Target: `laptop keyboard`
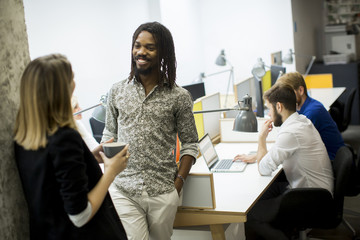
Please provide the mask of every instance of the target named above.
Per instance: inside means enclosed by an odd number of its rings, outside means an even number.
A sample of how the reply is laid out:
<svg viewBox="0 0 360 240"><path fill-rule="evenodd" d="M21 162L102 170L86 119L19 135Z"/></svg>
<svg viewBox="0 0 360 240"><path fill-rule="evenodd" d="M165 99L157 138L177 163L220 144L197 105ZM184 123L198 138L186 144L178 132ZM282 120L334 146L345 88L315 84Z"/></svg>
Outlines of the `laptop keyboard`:
<svg viewBox="0 0 360 240"><path fill-rule="evenodd" d="M233 160L231 159L223 159L225 160L221 160L219 164L217 165L215 169L229 169L233 163Z"/></svg>

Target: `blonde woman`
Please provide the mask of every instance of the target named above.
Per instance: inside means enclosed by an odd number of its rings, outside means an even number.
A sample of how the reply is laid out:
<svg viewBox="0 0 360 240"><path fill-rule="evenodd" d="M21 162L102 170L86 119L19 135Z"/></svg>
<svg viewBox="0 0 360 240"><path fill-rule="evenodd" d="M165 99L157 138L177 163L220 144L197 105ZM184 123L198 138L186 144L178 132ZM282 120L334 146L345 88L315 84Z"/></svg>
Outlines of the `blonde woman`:
<svg viewBox="0 0 360 240"><path fill-rule="evenodd" d="M102 144L91 153L77 131L72 113L71 98L75 86L71 64L63 55L55 54L35 59L27 66L21 78L20 96L20 106L15 125L15 154L26 200L28 204L30 219L30 239L126 239L126 234L115 210L107 190L116 175L126 168L128 156L127 147L111 159L106 158L102 152ZM103 174L96 160L105 162L105 173Z"/></svg>

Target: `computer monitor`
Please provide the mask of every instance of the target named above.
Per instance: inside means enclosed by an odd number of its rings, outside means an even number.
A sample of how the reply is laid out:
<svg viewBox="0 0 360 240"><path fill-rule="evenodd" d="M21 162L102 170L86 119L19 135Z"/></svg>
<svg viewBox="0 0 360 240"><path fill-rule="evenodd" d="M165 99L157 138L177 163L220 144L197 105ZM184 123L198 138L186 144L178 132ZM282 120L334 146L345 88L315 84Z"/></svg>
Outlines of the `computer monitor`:
<svg viewBox="0 0 360 240"><path fill-rule="evenodd" d="M204 82L199 82L201 83L196 83L188 85L182 86L184 88L189 91L192 97L193 101L194 101L199 98L203 96L205 96L205 89Z"/></svg>
<svg viewBox="0 0 360 240"><path fill-rule="evenodd" d="M254 91L253 82L254 81L253 76L235 84L234 87L235 100L238 101L242 101L244 96L247 94L253 97L255 93Z"/></svg>
<svg viewBox="0 0 360 240"><path fill-rule="evenodd" d="M258 77L254 75L255 94L256 96L256 115L259 117L264 117L264 104L263 97L262 82L261 78L258 78Z"/></svg>
<svg viewBox="0 0 360 240"><path fill-rule="evenodd" d="M273 86L279 77L280 73L285 74L286 72L286 67L285 67L278 65L272 65L270 66L271 76L271 86Z"/></svg>

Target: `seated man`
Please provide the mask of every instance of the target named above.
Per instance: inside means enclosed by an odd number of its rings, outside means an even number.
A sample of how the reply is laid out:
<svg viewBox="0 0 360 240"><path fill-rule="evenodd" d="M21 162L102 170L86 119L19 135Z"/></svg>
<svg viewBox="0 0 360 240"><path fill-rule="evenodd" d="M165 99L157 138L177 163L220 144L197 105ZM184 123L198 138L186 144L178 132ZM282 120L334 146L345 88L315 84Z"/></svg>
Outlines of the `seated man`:
<svg viewBox="0 0 360 240"><path fill-rule="evenodd" d="M325 145L330 159L333 160L335 157L337 150L342 146L344 146L344 142L341 134L336 124L329 113L322 104L318 101L308 96L306 85L303 76L297 72L293 72L284 75L276 81L280 84L283 83L288 84L295 90L297 101L297 107L298 113L304 115L311 120L315 127L318 131Z"/></svg>
<svg viewBox="0 0 360 240"><path fill-rule="evenodd" d="M308 96L306 85L303 77L300 73L296 72L292 72L284 75L277 80L276 84L287 84L291 86L294 90L296 94L297 109L298 113L304 115L311 120L315 127L317 129L326 148L330 159L333 160L335 157L337 150L342 146L344 146L344 142L341 134L338 129L336 124L329 113L322 104L318 101ZM233 160L241 160L245 162L255 162L255 155L243 155L237 155Z"/></svg>
<svg viewBox="0 0 360 240"><path fill-rule="evenodd" d="M269 110L270 119L266 121L259 132L258 149L256 156L259 171L261 175L269 175L282 164L284 173L288 182L275 181L260 199L249 213L246 225L246 231L247 239L253 238L249 233L254 232L258 235L266 239L288 239L285 233L280 230L273 227L271 222L275 221L276 215L282 195L288 188L323 188L333 193L333 173L331 163L324 144L318 132L310 120L296 112L296 96L292 86L285 84L276 84L264 94L264 98ZM273 124L280 127L275 143L269 151L267 150L266 141L268 134L273 128Z"/></svg>

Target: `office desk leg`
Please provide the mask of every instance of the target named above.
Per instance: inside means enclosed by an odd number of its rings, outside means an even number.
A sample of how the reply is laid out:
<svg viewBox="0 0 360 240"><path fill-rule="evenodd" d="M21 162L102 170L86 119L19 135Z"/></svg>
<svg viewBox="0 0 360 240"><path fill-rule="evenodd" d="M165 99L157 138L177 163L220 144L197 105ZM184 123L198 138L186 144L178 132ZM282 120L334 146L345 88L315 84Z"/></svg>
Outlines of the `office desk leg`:
<svg viewBox="0 0 360 240"><path fill-rule="evenodd" d="M212 224L214 225L210 225L211 235L212 233L212 239L215 240L225 240L225 234L224 229L222 224Z"/></svg>

